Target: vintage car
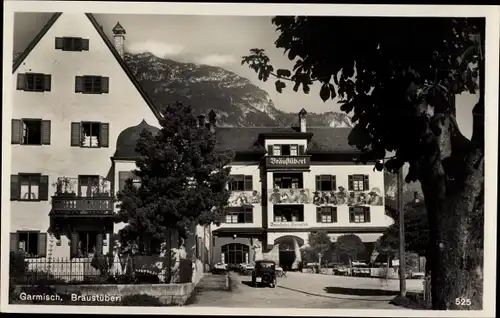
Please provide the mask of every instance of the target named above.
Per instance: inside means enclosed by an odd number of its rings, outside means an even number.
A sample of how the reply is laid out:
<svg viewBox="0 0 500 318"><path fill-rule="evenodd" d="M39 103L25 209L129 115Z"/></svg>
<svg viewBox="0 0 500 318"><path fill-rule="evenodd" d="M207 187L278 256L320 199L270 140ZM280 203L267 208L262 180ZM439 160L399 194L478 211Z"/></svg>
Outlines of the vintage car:
<svg viewBox="0 0 500 318"><path fill-rule="evenodd" d="M255 263L254 269L252 273L252 286L256 287L259 284L275 288L277 283L276 266L276 262L269 260L260 260Z"/></svg>

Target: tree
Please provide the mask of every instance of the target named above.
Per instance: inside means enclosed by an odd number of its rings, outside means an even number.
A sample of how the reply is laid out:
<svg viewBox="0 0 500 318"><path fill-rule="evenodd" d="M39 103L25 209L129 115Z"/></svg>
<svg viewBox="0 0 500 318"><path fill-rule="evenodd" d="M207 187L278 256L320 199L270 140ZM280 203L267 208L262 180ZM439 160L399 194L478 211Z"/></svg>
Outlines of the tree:
<svg viewBox="0 0 500 318"><path fill-rule="evenodd" d="M318 256L318 262L321 268L321 266L322 256L330 249L332 244L331 240L326 231L316 231L318 232L313 232L309 233L308 239L308 243L314 250Z"/></svg>
<svg viewBox="0 0 500 318"><path fill-rule="evenodd" d="M482 309L482 291L484 200L484 79L478 80L484 73L484 49L485 19L370 17L294 17L282 16L271 19L278 33L276 47L285 51L293 64L293 69L274 69L263 49L252 49L249 56L243 57L242 64L246 63L258 73L259 79L266 81L270 76L277 77L276 88L281 93L289 81L293 86L293 90L308 93L314 81L321 85L319 96L324 101L340 96L341 110L352 114L352 120L355 124L348 141L363 152L358 159L362 164L374 159L377 169L396 173L406 162L410 165L405 179L407 183L419 180L425 200L430 233L429 257L431 272L433 309ZM480 93L479 100L472 110L474 116L473 133L470 140L462 135L456 121L455 95L464 92ZM455 305L455 298L471 299L471 307Z"/></svg>
<svg viewBox="0 0 500 318"><path fill-rule="evenodd" d="M172 237L176 232L181 237L185 237L189 228L196 222L202 225L214 223L220 224L221 217L230 195L225 186L229 179L230 168L226 166L232 161L232 152L217 150L215 135L206 127L200 126L191 106L175 103L162 110L161 129L156 136L145 130L141 134L136 146L139 157L136 161L137 169L133 172L140 180L140 186L136 186L131 179L127 180L125 188L117 194L121 202L120 209L116 222L124 222L129 223L120 232L123 240L138 239L142 241L150 241L155 254L161 252L161 245L166 243L166 250L172 247ZM138 249L145 253L145 245L141 244Z"/></svg>
<svg viewBox="0 0 500 318"><path fill-rule="evenodd" d="M361 239L357 235L353 234L345 234L338 237L335 245L337 254L340 259L347 259L350 266L352 266L352 262L359 259L361 257L365 257L366 249Z"/></svg>

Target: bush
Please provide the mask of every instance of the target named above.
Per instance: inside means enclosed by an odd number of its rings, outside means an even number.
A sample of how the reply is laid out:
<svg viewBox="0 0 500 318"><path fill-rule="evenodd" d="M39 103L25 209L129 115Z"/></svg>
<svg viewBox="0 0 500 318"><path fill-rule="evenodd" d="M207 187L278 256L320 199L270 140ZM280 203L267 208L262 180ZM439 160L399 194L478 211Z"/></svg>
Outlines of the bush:
<svg viewBox="0 0 500 318"><path fill-rule="evenodd" d="M123 306L162 306L162 304L158 298L156 297L145 294L137 294L133 295L130 295L122 297L121 304Z"/></svg>
<svg viewBox="0 0 500 318"><path fill-rule="evenodd" d="M22 281L23 280L25 275L28 270L28 264L26 260L25 261L25 256L24 252L18 251L11 251L9 260L10 260L9 268L9 272L10 278L16 282L18 281Z"/></svg>
<svg viewBox="0 0 500 318"><path fill-rule="evenodd" d="M192 261L189 259L181 259L180 262L180 268L179 266L180 274L180 279L179 283L191 283L192 281L193 270L192 265Z"/></svg>

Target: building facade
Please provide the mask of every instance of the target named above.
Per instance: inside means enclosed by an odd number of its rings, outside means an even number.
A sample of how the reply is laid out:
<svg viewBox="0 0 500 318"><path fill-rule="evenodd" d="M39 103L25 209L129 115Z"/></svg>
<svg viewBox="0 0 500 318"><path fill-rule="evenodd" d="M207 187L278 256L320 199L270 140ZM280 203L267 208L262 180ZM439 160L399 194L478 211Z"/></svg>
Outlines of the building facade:
<svg viewBox="0 0 500 318"><path fill-rule="evenodd" d="M287 128L216 128L219 147L233 149L236 154L232 167L231 197L224 222L213 230L213 261L236 265L255 260L261 254L279 248L279 262L285 267L290 267L300 257L297 249L307 246L309 233L315 231L326 231L334 243L340 235L355 234L360 238L369 254L373 249L373 244L393 221L385 212L384 201L384 184L383 173L374 170L374 163L354 164L354 158L360 154L356 149L348 145L349 128L307 127L306 110L299 112L298 127Z"/></svg>

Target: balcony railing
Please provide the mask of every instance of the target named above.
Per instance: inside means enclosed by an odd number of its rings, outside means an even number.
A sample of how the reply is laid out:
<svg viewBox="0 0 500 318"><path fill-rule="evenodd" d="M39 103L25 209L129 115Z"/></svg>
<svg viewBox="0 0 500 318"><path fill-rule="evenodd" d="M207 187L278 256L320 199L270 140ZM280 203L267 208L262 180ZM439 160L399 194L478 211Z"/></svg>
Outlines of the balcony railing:
<svg viewBox="0 0 500 318"><path fill-rule="evenodd" d="M50 213L51 216L93 216L91 215L100 216L109 216L113 215L114 207L114 200L110 196L104 197L81 197L61 194L52 197L52 209Z"/></svg>
<svg viewBox="0 0 500 318"><path fill-rule="evenodd" d="M250 205L261 204L261 194L256 190L252 190L254 191L231 191L230 197L229 200L229 206L241 206Z"/></svg>
<svg viewBox="0 0 500 318"><path fill-rule="evenodd" d="M377 206L383 206L383 198L381 192L379 188L373 188L369 191L349 191L342 187L339 187L339 189L335 191L314 191L313 194L312 203L319 206L322 205L332 205L337 206L341 205L358 206L362 205Z"/></svg>
<svg viewBox="0 0 500 318"><path fill-rule="evenodd" d="M273 189L270 193L268 199L270 203L275 204L307 204L312 203L311 193L309 189L301 188L303 189L297 188L291 189Z"/></svg>

